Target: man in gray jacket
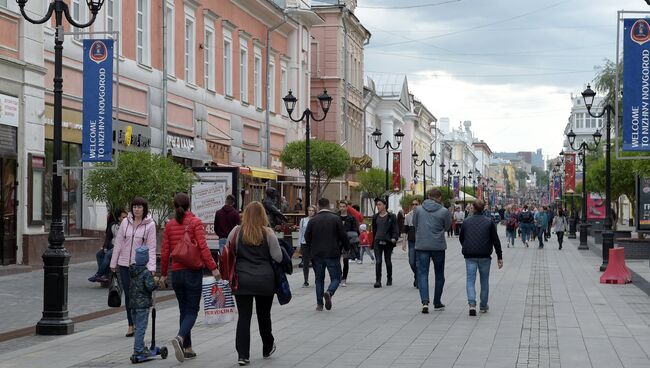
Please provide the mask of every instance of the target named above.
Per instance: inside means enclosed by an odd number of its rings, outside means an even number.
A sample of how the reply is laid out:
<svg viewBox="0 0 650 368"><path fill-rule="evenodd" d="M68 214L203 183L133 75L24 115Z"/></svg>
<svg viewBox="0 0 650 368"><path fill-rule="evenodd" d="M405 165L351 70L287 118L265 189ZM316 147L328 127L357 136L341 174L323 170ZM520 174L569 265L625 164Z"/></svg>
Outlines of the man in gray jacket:
<svg viewBox="0 0 650 368"><path fill-rule="evenodd" d="M444 272L446 243L445 232L451 227L451 217L447 209L442 206L442 194L439 189L433 188L428 193L428 198L415 211L413 222L416 232L415 248L416 252L416 265L418 284L422 305L422 313L429 313L429 298L428 281L430 260L433 260L435 276L434 310L444 310L444 304L440 301L445 281Z"/></svg>

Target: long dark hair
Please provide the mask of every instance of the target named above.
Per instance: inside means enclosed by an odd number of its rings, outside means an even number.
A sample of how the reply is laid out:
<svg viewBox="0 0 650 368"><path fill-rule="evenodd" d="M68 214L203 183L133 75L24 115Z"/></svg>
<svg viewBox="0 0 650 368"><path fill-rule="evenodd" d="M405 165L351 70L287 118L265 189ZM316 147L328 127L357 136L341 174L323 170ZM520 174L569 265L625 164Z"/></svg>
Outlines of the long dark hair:
<svg viewBox="0 0 650 368"><path fill-rule="evenodd" d="M136 196L132 201L130 207L130 212L133 213L133 207L137 205L140 206L140 204L143 208L143 214L142 218L144 219L147 217L148 213L148 204L147 200L142 197Z"/></svg>
<svg viewBox="0 0 650 368"><path fill-rule="evenodd" d="M190 204L190 199L188 195L184 193L178 193L174 198L175 218L178 223L182 225L185 214L185 212L189 210Z"/></svg>

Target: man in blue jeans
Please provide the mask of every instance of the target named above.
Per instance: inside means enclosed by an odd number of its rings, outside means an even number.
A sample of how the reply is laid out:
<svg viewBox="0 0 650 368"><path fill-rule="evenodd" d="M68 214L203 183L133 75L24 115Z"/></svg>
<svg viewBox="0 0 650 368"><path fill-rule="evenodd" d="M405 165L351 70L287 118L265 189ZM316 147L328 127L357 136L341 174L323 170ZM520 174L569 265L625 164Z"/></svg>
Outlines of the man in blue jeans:
<svg viewBox="0 0 650 368"><path fill-rule="evenodd" d="M465 221L460 233L459 239L462 247L462 253L465 257L467 276L466 286L469 308L469 316L476 316L476 293L475 289L476 273L478 269L480 276L480 282L481 286L480 297L480 313L486 313L489 308L488 304L489 292L489 274L491 263L491 256L493 247L497 255L497 263L500 270L503 266L502 253L500 241L497 232L496 224L488 217L482 216L485 205L482 200L476 200L473 204L474 214Z"/></svg>
<svg viewBox="0 0 650 368"><path fill-rule="evenodd" d="M445 281L444 272L446 243L445 232L451 227L451 216L448 210L442 206L442 194L439 189L433 188L427 194L428 199L416 208L413 219L413 223L416 233L415 241L416 267L418 286L422 304L422 313L429 313L429 301L428 278L430 261L433 261L435 275L434 310L441 311L446 307L441 301L442 293Z"/></svg>

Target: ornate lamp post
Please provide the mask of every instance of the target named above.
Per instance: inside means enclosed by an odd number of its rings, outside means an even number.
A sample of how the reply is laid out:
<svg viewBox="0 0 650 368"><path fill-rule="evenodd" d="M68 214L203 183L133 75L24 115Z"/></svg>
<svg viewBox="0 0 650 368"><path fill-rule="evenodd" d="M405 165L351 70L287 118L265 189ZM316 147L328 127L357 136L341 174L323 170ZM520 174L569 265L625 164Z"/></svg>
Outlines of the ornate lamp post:
<svg viewBox="0 0 650 368"><path fill-rule="evenodd" d="M463 181L463 202L465 206L466 204L466 183L467 179L472 179L472 171L469 171L468 176L463 175L462 179Z"/></svg>
<svg viewBox="0 0 650 368"><path fill-rule="evenodd" d="M596 151L602 136L599 130L596 130L592 135L595 145L596 146L591 146L585 141L581 142L576 148L575 145L576 134L571 130L567 135L568 140L572 150L577 151L583 156L582 163L582 173L583 171L582 186L583 197L582 206L582 220L580 224L580 244L578 249L583 250L589 249L587 242L587 233L589 225L587 222L587 202L586 179L586 151Z"/></svg>
<svg viewBox="0 0 650 368"><path fill-rule="evenodd" d="M433 168L436 157L436 155L433 151L429 153L430 158L431 159L427 162L424 158L419 164L417 160L419 156L416 151L412 155L414 165L423 167L423 196L425 200L426 198L426 166L427 166L431 167L432 177L432 181L433 179Z"/></svg>
<svg viewBox="0 0 650 368"><path fill-rule="evenodd" d="M310 120L312 119L317 122L325 119L329 110L332 99L327 93L327 89L317 97L319 101L321 109L323 110L323 118L318 119L309 108L305 109L302 115L299 119L295 119L292 117L292 113L298 100L292 93L291 89L288 94L283 99L286 109L291 120L297 123L304 120L306 124L306 159L305 182L305 204L304 208L306 217L308 214L308 209L311 204L311 189L310 182L311 172L310 149Z"/></svg>
<svg viewBox="0 0 650 368"><path fill-rule="evenodd" d="M606 113L606 135L605 158L606 167L605 168L605 195L606 213L604 223L604 230L602 234L603 239L602 248L602 254L603 262L599 271L605 271L608 264L609 249L613 248L614 236L612 229L611 196L611 155L610 151L611 141L611 115L614 111L613 107L608 104L604 106L600 114L594 114L591 110L596 93L588 85L586 90L581 92L589 115L595 118L602 118Z"/></svg>
<svg viewBox="0 0 650 368"><path fill-rule="evenodd" d="M48 247L42 256L44 264L44 304L42 317L36 326L36 333L42 335L64 335L74 332L74 324L68 316L68 269L70 254L64 246L65 237L63 232L62 209L62 176L56 168L63 165L61 149L62 145L62 107L63 81L62 68L64 35L63 22L64 15L68 23L77 28L85 28L93 24L103 4L104 0L85 0L92 15L91 19L86 23L78 23L72 18L68 5L62 0L55 0L50 3L46 13L43 18L36 20L29 17L24 9L28 0L17 0L21 13L25 20L33 24L41 24L49 21L53 14L55 19L55 39L54 88L53 137L52 200L52 217L48 239Z"/></svg>
<svg viewBox="0 0 650 368"><path fill-rule="evenodd" d="M451 186L452 172L449 168L447 171L447 187L449 195L452 196L452 200L454 198L451 194Z"/></svg>
<svg viewBox="0 0 650 368"><path fill-rule="evenodd" d="M389 156L390 150L397 150L402 142L404 135L400 128L394 135L396 143L395 147L390 140L386 140L380 147L379 143L381 139L382 133L378 128L371 134L376 145L379 150L386 149L386 163L385 176L386 174L385 183L386 197L388 197L389 189Z"/></svg>
<svg viewBox="0 0 650 368"><path fill-rule="evenodd" d="M441 185L444 185L445 170L446 164L445 166L444 162L439 165L441 173ZM444 157L443 158L444 160Z"/></svg>

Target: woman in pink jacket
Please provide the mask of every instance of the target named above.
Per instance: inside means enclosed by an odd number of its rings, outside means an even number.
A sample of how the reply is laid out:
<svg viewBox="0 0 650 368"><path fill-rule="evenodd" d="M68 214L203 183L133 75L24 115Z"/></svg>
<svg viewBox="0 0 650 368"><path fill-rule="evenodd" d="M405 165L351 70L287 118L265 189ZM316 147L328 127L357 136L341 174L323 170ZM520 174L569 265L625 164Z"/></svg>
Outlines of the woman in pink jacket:
<svg viewBox="0 0 650 368"><path fill-rule="evenodd" d="M122 221L115 239L113 252L110 265L111 270L117 274L125 296L125 304L128 322L128 330L125 337L132 337L134 334L134 322L131 314L129 292L130 285L129 266L135 262L135 252L138 247L145 246L149 248L149 260L147 266L148 270L154 274L156 271L156 228L155 223L148 211L148 203L143 197L135 197L131 203L130 212L127 217Z"/></svg>

